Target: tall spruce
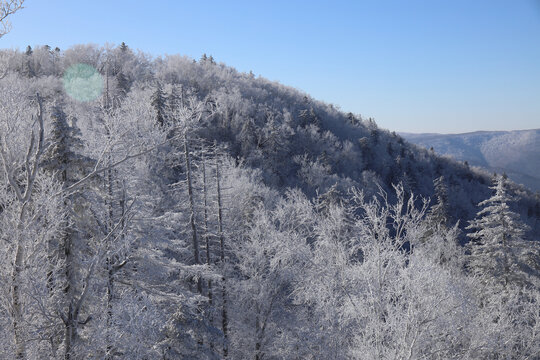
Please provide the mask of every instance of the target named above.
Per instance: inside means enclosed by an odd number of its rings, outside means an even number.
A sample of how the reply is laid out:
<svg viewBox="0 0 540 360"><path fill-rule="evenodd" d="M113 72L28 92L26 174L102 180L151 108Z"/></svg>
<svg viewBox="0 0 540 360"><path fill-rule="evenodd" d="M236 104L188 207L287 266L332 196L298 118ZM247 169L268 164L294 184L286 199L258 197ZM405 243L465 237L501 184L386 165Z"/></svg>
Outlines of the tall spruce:
<svg viewBox="0 0 540 360"><path fill-rule="evenodd" d="M151 104L155 110L156 116L155 114L156 124L161 127L165 125L165 99L163 91L160 82L156 82L156 87L152 95L151 100Z"/></svg>
<svg viewBox="0 0 540 360"><path fill-rule="evenodd" d="M433 205L428 213L428 218L431 224L436 227L441 227L447 228L449 223L448 212L448 191L445 180L444 176L440 176L440 177L434 180L434 184L436 203Z"/></svg>
<svg viewBox="0 0 540 360"><path fill-rule="evenodd" d="M511 210L509 204L514 200L508 193L506 180L504 175L494 179L494 186L490 187L495 191L493 196L479 203L482 208L467 228L474 231L466 235L471 238L470 247L469 266L472 273L478 276L484 284L494 289L501 288L505 290L511 285L525 285L529 283L529 274L525 271L527 260L527 254L531 247L531 243L524 240L524 235L528 227L522 223L519 215Z"/></svg>

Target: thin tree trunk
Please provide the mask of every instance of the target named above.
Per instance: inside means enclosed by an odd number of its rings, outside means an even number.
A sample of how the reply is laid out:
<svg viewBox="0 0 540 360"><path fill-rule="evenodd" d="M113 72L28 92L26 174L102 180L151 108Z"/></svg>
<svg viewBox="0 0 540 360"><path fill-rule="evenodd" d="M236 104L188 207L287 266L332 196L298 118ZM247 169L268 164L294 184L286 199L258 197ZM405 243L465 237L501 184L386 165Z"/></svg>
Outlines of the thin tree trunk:
<svg viewBox="0 0 540 360"><path fill-rule="evenodd" d="M112 359L111 353L112 349L110 335L112 324L112 319L113 313L112 309L114 284L114 271L113 273L114 260L109 254L106 259L107 275L106 304L106 359ZM114 228L114 216L113 199L114 195L113 184L113 169L109 169L106 176L108 199L107 203L108 209L108 233ZM108 68L107 70L107 87L106 96L107 106L110 106L109 102L108 83ZM108 156L108 164L112 163L112 158L110 153ZM107 241L107 253L110 249L110 240ZM107 137L110 137L110 133L107 128Z"/></svg>
<svg viewBox="0 0 540 360"><path fill-rule="evenodd" d="M190 224L192 232L192 241L194 256L194 260L195 264L199 265L201 263L200 258L199 244L196 226L195 221L195 210L192 183L191 162L187 134L184 134L184 147L185 163L187 175L187 179L188 193L190 209ZM199 293L202 294L202 280L199 276L197 283L197 288Z"/></svg>
<svg viewBox="0 0 540 360"><path fill-rule="evenodd" d="M185 162L187 177L188 194L190 207L190 224L192 232L192 242L194 254L194 261L196 265L202 264L201 263L199 245L197 230L195 222L195 208L193 194L192 180L191 165L191 161L188 142L187 133L184 133L184 148ZM202 285L202 279L200 275L197 280L197 290L199 294L203 294ZM197 343L201 348L203 344L202 336L198 338ZM202 314L202 310L200 304L197 307L198 314Z"/></svg>
<svg viewBox="0 0 540 360"><path fill-rule="evenodd" d="M203 182L204 208L204 231L206 250L206 264L210 267L211 262L210 239L209 241L208 226L207 191L206 166L204 153L202 160ZM209 305L212 306L213 302L212 281L209 279L207 284L208 288L208 293ZM209 317L209 321L212 326L213 324L213 316L211 311ZM211 337L209 340L210 347L213 351L214 345Z"/></svg>
<svg viewBox="0 0 540 360"><path fill-rule="evenodd" d="M210 243L208 231L208 225L207 192L207 188L206 169L205 158L204 155L202 160L203 182L204 207L204 228L206 251L206 261L207 265L211 265L211 258ZM212 289L212 281L208 279L208 292L209 304L212 305L213 298ZM212 321L212 319L209 320Z"/></svg>
<svg viewBox="0 0 540 360"><path fill-rule="evenodd" d="M73 306L70 299L70 304L69 304L67 317L65 323L64 343L65 347L64 352L64 359L67 360L71 359L72 347L72 341L74 337L74 325L73 310Z"/></svg>
<svg viewBox="0 0 540 360"><path fill-rule="evenodd" d="M67 315L64 320L64 360L71 360L72 350L72 344L76 333L75 320L73 315L74 305L74 288L75 290L73 275L73 264L72 241L72 233L68 228L63 238L62 247L65 264L64 265L65 286L63 290L67 305L68 303ZM68 164L66 159L64 165L64 169L61 180L64 190L67 186L67 168ZM63 203L66 208L70 205L66 198Z"/></svg>
<svg viewBox="0 0 540 360"><path fill-rule="evenodd" d="M26 347L23 334L22 323L22 305L21 300L20 285L22 281L21 277L24 266L24 248L22 234L25 226L26 216L26 209L32 197L33 186L39 169L40 159L43 151L44 133L44 128L42 106L42 102L39 94L36 94L38 105L38 111L37 118L39 126L39 132L37 138L33 132L32 132L25 162L25 168L27 181L24 193L17 182L13 177L12 173L9 169L6 152L4 148L0 146L0 153L4 168L10 184L15 191L17 198L21 204L21 211L19 215L18 226L19 234L13 261L13 267L11 277L11 289L14 339L15 351L15 359L26 359ZM38 142L36 146L36 138Z"/></svg>
<svg viewBox="0 0 540 360"><path fill-rule="evenodd" d="M66 263L65 266L66 285L64 291L68 304L68 312L65 321L65 334L64 342L65 346L64 351L64 359L68 360L71 358L72 344L76 331L73 310L74 300L74 286L73 271L72 267L73 263L72 244L71 234L69 233L65 235L63 247L64 247L64 254Z"/></svg>
<svg viewBox="0 0 540 360"><path fill-rule="evenodd" d="M221 187L220 180L219 160L216 153L216 179L217 193L218 215L218 230L220 245L220 258L222 270L222 330L224 338L223 345L223 356L225 359L228 355L228 325L227 302L227 295L226 280L224 272L225 272L225 262L224 243L223 228L222 205Z"/></svg>
<svg viewBox="0 0 540 360"><path fill-rule="evenodd" d="M26 359L26 349L22 331L22 310L20 288L19 286L21 282L21 275L24 265L24 248L22 244L22 238L19 236L16 249L12 274L12 300L13 324L15 347L15 359ZM19 232L21 236L24 228L24 222L26 215L26 210L27 202L25 202L22 207L19 219Z"/></svg>
<svg viewBox="0 0 540 360"><path fill-rule="evenodd" d="M261 351L260 353L261 347L261 331L260 326L259 311L259 306L257 306L256 324L256 335L255 354L255 360L260 360L261 358Z"/></svg>

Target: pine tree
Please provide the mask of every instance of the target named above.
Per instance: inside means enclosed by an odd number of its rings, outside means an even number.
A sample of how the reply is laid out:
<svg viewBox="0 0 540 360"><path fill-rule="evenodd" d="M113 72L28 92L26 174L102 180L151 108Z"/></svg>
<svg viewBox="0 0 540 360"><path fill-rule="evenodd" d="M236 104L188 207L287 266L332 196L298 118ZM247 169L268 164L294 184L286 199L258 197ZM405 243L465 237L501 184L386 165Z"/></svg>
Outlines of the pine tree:
<svg viewBox="0 0 540 360"><path fill-rule="evenodd" d="M28 45L25 52L25 56L22 69L23 74L28 77L33 77L36 75L35 72L33 60L33 51L32 46Z"/></svg>
<svg viewBox="0 0 540 360"><path fill-rule="evenodd" d="M477 214L477 218L471 222L467 229L474 229L474 232L467 234L472 240L470 248L469 266L473 274L479 276L482 282L486 285L505 290L511 285L527 285L530 279L526 271L527 254L533 244L523 239L527 228L521 221L519 215L510 209L509 204L513 199L507 192L506 179L502 176L495 179L495 183L492 189L496 191L492 197L479 203L482 208Z"/></svg>
<svg viewBox="0 0 540 360"><path fill-rule="evenodd" d="M128 93L130 90L130 84L129 80L126 76L122 71L119 71L116 75L115 77L116 81L116 96L119 100L124 98Z"/></svg>
<svg viewBox="0 0 540 360"><path fill-rule="evenodd" d="M434 180L435 197L437 201L431 208L428 214L428 219L431 224L436 227L440 227L447 228L449 223L448 214L448 190L446 185L444 176L440 176L440 177Z"/></svg>
<svg viewBox="0 0 540 360"><path fill-rule="evenodd" d="M165 123L165 100L161 84L157 81L156 88L151 99L151 104L154 108L156 113L156 122L161 128Z"/></svg>
<svg viewBox="0 0 540 360"><path fill-rule="evenodd" d="M85 167L89 165L90 159L79 155L83 145L80 138L81 134L76 124L76 118L71 119L72 124L68 124L68 117L64 112L62 103L56 103L52 108L50 117L52 130L50 139L51 145L48 149L48 152L44 155L43 164L44 169L57 172L58 180L63 182L66 187L76 181L77 173L83 172Z"/></svg>
<svg viewBox="0 0 540 360"><path fill-rule="evenodd" d="M165 104L165 109L171 114L179 108L184 105L183 96L184 98L184 90L182 85L171 84L170 93L164 98Z"/></svg>
<svg viewBox="0 0 540 360"><path fill-rule="evenodd" d="M80 308L77 304L78 300L75 295L77 288L74 264L74 249L77 238L75 229L76 225L73 216L68 217L63 225L65 229L59 238L49 246L50 267L47 274L49 291L51 296L59 289L62 294L62 308L60 315L64 324L64 332L63 346L65 359L70 359L72 355L72 347L77 331L77 327L85 321L79 318ZM50 117L52 127L49 151L45 153L42 165L44 169L54 173L64 189L71 185L84 176L85 169L91 167L92 160L79 154L83 145L80 138L81 134L73 117L71 126L61 103L57 102L52 108ZM64 205L67 214L76 214L75 205L85 201L78 193L72 193L64 198ZM54 261L57 257L62 265L59 274L54 273Z"/></svg>

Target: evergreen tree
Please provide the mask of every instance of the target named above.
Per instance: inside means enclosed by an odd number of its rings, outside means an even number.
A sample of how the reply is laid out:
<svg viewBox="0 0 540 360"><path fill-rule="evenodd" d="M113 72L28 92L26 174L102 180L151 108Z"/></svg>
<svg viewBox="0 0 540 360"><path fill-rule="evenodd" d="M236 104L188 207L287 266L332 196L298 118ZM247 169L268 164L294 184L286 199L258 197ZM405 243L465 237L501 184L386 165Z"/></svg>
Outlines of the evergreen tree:
<svg viewBox="0 0 540 360"><path fill-rule="evenodd" d="M52 130L50 140L51 144L43 160L43 165L44 169L56 172L59 180L63 182L65 187L76 181L76 172L82 172L85 166L87 166L90 159L85 158L80 155L80 151L82 147L82 142L80 138L80 130L77 128L75 119L72 117L72 124L68 124L68 118L64 111L62 104L57 102L52 108L50 117Z"/></svg>
<svg viewBox="0 0 540 360"><path fill-rule="evenodd" d="M35 71L33 61L33 51L32 46L28 45L25 52L25 56L23 64L22 72L25 76L30 77L34 77L35 75Z"/></svg>
<svg viewBox="0 0 540 360"><path fill-rule="evenodd" d="M171 84L170 93L164 98L165 110L170 114L172 114L180 108L184 106L184 87L181 85Z"/></svg>
<svg viewBox="0 0 540 360"><path fill-rule="evenodd" d="M469 264L471 271L481 279L484 284L497 288L507 289L510 284L525 285L529 283L529 277L526 272L527 254L531 247L531 243L527 242L523 239L527 227L521 221L519 215L510 209L509 204L513 199L507 192L506 180L503 176L495 179L495 183L492 188L496 193L489 199L483 201L478 205L483 208L477 213L477 218L471 222L467 229L474 229L475 231L466 235L471 238Z"/></svg>
<svg viewBox="0 0 540 360"><path fill-rule="evenodd" d="M151 104L154 108L156 113L156 122L161 128L165 123L165 100L161 84L157 81L156 88L151 99Z"/></svg>
<svg viewBox="0 0 540 360"><path fill-rule="evenodd" d="M446 228L449 222L448 215L448 190L446 185L444 176L440 176L440 177L434 180L435 197L437 201L431 208L428 214L428 218L433 226Z"/></svg>
<svg viewBox="0 0 540 360"><path fill-rule="evenodd" d="M56 341L58 345L63 342L64 359L71 359L73 344L77 335L77 328L86 320L80 320L80 308L77 304L76 292L79 291L75 271L75 250L78 238L76 229L79 225L75 218L89 216L80 214L81 209L76 210L77 206L85 202L84 197L77 193L72 193L64 198L64 207L68 215L62 224L64 229L60 235L49 243L49 268L47 276L49 292L51 297L60 296L61 309L56 309L59 313L64 325L62 340L51 337L51 341ZM79 155L82 148L81 134L73 117L71 126L61 103L57 102L52 108L50 117L52 128L50 139L51 144L48 151L44 156L42 164L43 168L53 173L65 189L83 176L86 168L89 168L92 163L91 159ZM55 270L55 258L61 266Z"/></svg>
<svg viewBox="0 0 540 360"><path fill-rule="evenodd" d="M117 73L115 77L116 81L116 86L117 98L121 99L125 97L129 91L130 89L130 83L129 79L121 71Z"/></svg>

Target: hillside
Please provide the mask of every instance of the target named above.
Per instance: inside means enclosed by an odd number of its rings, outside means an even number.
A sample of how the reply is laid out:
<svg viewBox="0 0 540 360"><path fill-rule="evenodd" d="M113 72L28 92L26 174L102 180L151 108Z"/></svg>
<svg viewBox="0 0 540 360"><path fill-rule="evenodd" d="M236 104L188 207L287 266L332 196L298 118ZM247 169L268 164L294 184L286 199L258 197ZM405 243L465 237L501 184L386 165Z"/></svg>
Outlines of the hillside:
<svg viewBox="0 0 540 360"><path fill-rule="evenodd" d="M119 47L83 45L64 50L44 46L24 51L0 50L0 232L0 288L0 358L37 359L363 359L466 359L534 357L540 352L538 309L540 298L540 198L511 181L422 148L356 114L347 114L296 89L236 70L205 55L197 60L177 55L153 58L122 43Z"/></svg>
<svg viewBox="0 0 540 360"><path fill-rule="evenodd" d="M534 130L508 131L491 132L487 131L459 134L423 134L401 133L400 135L411 142L428 149L433 147L436 153L450 156L459 161L468 161L470 165L480 166L490 171L494 171L499 173L506 172L510 178L519 184L523 184L534 191L540 191L540 129Z"/></svg>

